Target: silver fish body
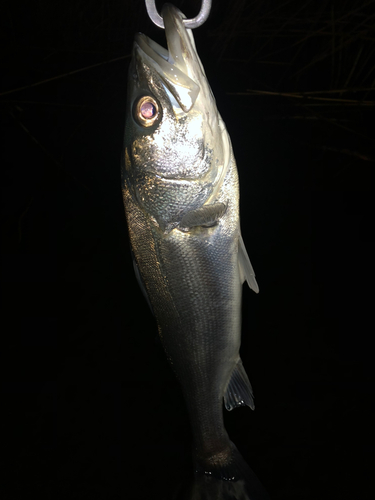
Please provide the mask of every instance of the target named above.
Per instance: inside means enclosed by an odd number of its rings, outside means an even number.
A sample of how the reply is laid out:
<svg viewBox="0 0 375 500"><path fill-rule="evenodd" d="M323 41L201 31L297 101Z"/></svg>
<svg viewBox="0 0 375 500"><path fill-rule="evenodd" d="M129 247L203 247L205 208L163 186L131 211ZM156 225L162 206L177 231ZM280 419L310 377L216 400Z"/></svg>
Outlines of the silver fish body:
<svg viewBox="0 0 375 500"><path fill-rule="evenodd" d="M193 433L194 457L197 469L214 473L225 479L233 478L233 446L224 427L222 406L224 397L226 409L244 405L254 407L251 387L240 358L241 304L242 284L246 280L254 291L259 291L241 236L239 218L239 181L229 136L219 113L196 50L191 30L187 30L182 22L183 14L171 4L162 7L168 45L168 51L143 35L136 35L130 69L122 183L124 203L137 276L157 320L159 332L166 354L181 384L188 409Z"/></svg>

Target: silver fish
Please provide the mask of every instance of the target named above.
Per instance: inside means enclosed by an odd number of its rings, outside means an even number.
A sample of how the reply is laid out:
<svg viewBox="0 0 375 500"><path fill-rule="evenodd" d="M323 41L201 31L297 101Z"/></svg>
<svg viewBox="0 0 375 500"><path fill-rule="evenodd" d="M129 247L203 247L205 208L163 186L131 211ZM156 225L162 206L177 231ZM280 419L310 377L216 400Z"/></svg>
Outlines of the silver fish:
<svg viewBox="0 0 375 500"><path fill-rule="evenodd" d="M185 28L182 20L185 16L174 5L166 4L162 10L168 47L168 51L141 33L136 35L129 74L128 101L122 172L123 197L137 277L157 321L160 337L167 356L181 384L189 413L193 435L193 451L196 470L224 479L240 479L243 460L224 428L222 403L228 410L245 405L254 409L252 389L239 355L240 342L242 284L246 280L252 290L259 291L251 264L241 236L239 216L239 181L230 139L217 107L196 49L191 30Z"/></svg>

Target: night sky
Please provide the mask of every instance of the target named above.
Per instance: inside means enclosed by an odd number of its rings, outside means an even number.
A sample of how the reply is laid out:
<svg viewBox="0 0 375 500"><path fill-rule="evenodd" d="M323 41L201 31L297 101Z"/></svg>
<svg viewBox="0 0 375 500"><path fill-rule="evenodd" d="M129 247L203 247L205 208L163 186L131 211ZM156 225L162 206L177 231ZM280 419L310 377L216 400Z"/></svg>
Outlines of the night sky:
<svg viewBox="0 0 375 500"><path fill-rule="evenodd" d="M164 33L149 21L143 0L98 0L73 2L40 0L8 2L1 19L3 47L1 52L2 184L2 338L5 342L2 406L5 480L1 480L2 498L77 499L172 499L191 469L190 429L181 391L157 338L156 323L137 284L133 269L121 193L120 166L125 117L127 74L134 34L140 30L165 46ZM373 219L370 215L373 197L374 141L374 28L375 2L325 2L213 0L212 14L205 25L194 31L197 47L233 145L240 178L242 234L261 289L257 296L244 286L241 357L254 389L256 409L243 408L224 414L228 433L274 500L369 499L373 492L368 486L375 449L371 439L374 384L371 311L373 282L370 276L374 253ZM198 12L200 1L175 1L190 18Z"/></svg>

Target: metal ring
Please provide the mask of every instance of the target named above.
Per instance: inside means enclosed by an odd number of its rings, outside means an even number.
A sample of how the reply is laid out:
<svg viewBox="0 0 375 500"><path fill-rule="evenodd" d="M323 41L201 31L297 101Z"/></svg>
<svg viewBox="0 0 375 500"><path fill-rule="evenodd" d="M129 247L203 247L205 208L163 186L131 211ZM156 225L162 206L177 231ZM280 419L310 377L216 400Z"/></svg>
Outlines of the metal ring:
<svg viewBox="0 0 375 500"><path fill-rule="evenodd" d="M212 0L202 0L202 4L201 9L198 15L191 19L183 19L183 22L186 28L193 29L198 27L202 25L207 19L209 15L211 8ZM155 4L155 0L145 0L146 6L147 11L150 18L155 25L161 28L165 29L163 19L158 12Z"/></svg>

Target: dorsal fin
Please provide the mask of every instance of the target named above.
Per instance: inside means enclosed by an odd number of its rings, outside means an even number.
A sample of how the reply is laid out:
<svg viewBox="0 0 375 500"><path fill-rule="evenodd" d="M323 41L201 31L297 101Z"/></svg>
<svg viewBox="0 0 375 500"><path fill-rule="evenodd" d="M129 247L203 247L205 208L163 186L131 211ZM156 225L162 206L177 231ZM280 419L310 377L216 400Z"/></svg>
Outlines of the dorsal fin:
<svg viewBox="0 0 375 500"><path fill-rule="evenodd" d="M132 247L130 247L132 258L135 275L140 288L144 296L153 315L154 315L153 309L150 301L143 281L140 273L139 270Z"/></svg>

